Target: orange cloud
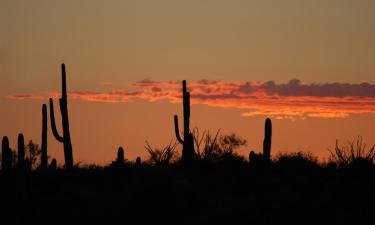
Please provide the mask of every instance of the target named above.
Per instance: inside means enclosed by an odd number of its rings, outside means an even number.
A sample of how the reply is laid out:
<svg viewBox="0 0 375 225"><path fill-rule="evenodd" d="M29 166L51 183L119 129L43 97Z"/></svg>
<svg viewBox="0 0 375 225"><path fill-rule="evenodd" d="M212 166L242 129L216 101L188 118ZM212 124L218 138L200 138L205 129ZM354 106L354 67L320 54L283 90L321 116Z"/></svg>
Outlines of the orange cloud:
<svg viewBox="0 0 375 225"><path fill-rule="evenodd" d="M352 84L344 83L304 84L298 80L294 79L289 82L284 84L277 84L273 81L263 82L233 82L217 80L207 80L189 81L188 88L191 94L191 104L201 104L216 107L237 108L249 110L241 115L245 116L266 115L272 117L281 119L285 118L294 119L299 118L304 119L309 117L328 118L343 118L354 114L375 113L375 85L367 83ZM115 90L108 92L70 92L69 95L72 99L77 99L85 101L89 101L109 103L125 103L133 100L140 99L146 100L151 102L161 100L166 100L172 103L176 103L181 101L181 82L177 81L159 82L147 79L128 84L127 90ZM59 93L51 93L51 97L58 97ZM12 95L11 99L20 99ZM24 99L34 99L32 97Z"/></svg>
<svg viewBox="0 0 375 225"><path fill-rule="evenodd" d="M30 94L21 94L19 95L15 95L7 96L7 98L15 100L41 100L46 99L42 96Z"/></svg>

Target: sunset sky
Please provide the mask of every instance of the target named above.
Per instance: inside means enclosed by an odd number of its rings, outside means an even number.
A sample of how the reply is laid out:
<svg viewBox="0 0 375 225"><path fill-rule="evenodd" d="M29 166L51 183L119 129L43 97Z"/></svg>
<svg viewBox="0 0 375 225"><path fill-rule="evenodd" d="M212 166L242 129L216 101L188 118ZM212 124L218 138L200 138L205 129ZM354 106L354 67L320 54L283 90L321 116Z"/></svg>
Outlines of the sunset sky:
<svg viewBox="0 0 375 225"><path fill-rule="evenodd" d="M298 151L308 151L322 158L329 156L327 149L333 149L337 138L342 145L361 134L368 145L375 144L375 1L371 0L201 0L122 0L92 0L38 1L0 0L0 136L9 135L12 148L16 147L18 133L22 132L27 140L41 141L41 107L51 97L57 97L61 89L60 63L65 63L67 67L69 98L69 113L75 162L107 164L115 158L118 146L124 146L126 159L134 160L137 156L148 157L144 147L146 140L156 147L166 145L174 138L173 115L183 113L180 98L181 80L186 79L192 96L191 117L191 128L208 129L213 132L220 128L223 133L236 133L249 141L247 147L240 150L239 154L248 155L250 150L261 151L265 117L272 117L273 127L272 153ZM49 154L62 164L63 146L54 139L49 129ZM58 108L56 109L59 130L61 126Z"/></svg>

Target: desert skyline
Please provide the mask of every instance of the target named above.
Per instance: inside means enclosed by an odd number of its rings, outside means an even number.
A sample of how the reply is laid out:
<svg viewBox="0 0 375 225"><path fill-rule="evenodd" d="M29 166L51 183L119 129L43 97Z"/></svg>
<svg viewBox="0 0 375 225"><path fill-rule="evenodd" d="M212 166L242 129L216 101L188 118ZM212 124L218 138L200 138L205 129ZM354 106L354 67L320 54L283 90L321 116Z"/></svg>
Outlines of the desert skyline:
<svg viewBox="0 0 375 225"><path fill-rule="evenodd" d="M166 145L174 138L173 114L181 114L182 109L176 97L181 80L186 79L192 92L191 127L197 127L201 130L208 129L213 132L220 128L223 133L235 133L248 140L248 147L239 151L241 155L247 156L251 150L261 151L265 117L273 118L273 153L284 151L308 151L320 157L328 157L328 148L333 149L337 138L342 145L360 135L370 146L375 135L371 128L375 121L375 66L373 62L375 55L375 17L371 11L375 4L371 1L291 1L285 4L275 1L206 1L110 1L105 4L100 1L69 1L62 3L55 1L1 1L0 14L0 24L3 30L0 40L0 72L2 80L0 91L0 134L9 136L12 149L16 146L18 133L24 133L25 139L40 143L41 135L41 106L60 91L60 63L66 63L67 68L72 139L76 161L105 164L114 159L118 146L124 146L126 158L133 160L138 156L147 157L144 147L146 140L156 147ZM54 140L49 130L49 154L62 162L62 146Z"/></svg>

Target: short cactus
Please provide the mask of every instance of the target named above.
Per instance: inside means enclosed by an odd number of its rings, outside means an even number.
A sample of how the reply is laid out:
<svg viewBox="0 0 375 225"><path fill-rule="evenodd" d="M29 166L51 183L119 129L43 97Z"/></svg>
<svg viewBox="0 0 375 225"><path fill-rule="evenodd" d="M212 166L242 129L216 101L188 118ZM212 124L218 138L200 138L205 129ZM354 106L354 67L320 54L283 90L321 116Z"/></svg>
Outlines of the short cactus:
<svg viewBox="0 0 375 225"><path fill-rule="evenodd" d="M26 158L24 162L24 168L26 172L28 172L32 170L32 166L29 158Z"/></svg>
<svg viewBox="0 0 375 225"><path fill-rule="evenodd" d="M255 165L259 165L263 163L263 157L261 153L256 153L253 151L251 151L249 155L249 161L250 165L254 166Z"/></svg>
<svg viewBox="0 0 375 225"><path fill-rule="evenodd" d="M24 138L23 134L19 134L18 139L18 153L17 151L18 157L18 168L22 170L25 168L25 149Z"/></svg>
<svg viewBox="0 0 375 225"><path fill-rule="evenodd" d="M116 163L119 164L123 164L125 162L124 153L123 147L119 147L117 154L117 156Z"/></svg>
<svg viewBox="0 0 375 225"><path fill-rule="evenodd" d="M265 122L265 134L263 144L263 155L264 161L268 161L270 160L271 152L271 148L272 130L272 124L270 119L268 117Z"/></svg>
<svg viewBox="0 0 375 225"><path fill-rule="evenodd" d="M50 165L50 169L52 170L56 170L57 168L57 162L55 158L53 158Z"/></svg>
<svg viewBox="0 0 375 225"><path fill-rule="evenodd" d="M2 140L2 170L6 172L10 171L12 168L12 158L13 156L12 151L9 147L9 140L7 136L4 136Z"/></svg>
<svg viewBox="0 0 375 225"><path fill-rule="evenodd" d="M136 167L140 167L142 163L141 160L140 156L139 158L138 156L136 159L135 165Z"/></svg>

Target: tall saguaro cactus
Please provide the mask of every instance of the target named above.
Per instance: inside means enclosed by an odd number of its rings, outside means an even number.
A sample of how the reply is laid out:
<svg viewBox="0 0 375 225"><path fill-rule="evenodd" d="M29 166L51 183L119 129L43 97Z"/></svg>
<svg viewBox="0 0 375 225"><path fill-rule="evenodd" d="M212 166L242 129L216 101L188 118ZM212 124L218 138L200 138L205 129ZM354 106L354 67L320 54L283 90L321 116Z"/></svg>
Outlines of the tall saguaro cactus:
<svg viewBox="0 0 375 225"><path fill-rule="evenodd" d="M2 140L2 170L6 172L6 171L10 171L12 168L12 152L10 148L9 147L9 140L7 136L4 136Z"/></svg>
<svg viewBox="0 0 375 225"><path fill-rule="evenodd" d="M65 64L61 64L62 74L62 92L61 97L59 100L61 114L62 122L63 136L59 135L58 131L57 131L54 113L54 109L53 100L51 97L49 101L50 105L50 112L51 128L55 139L61 143L63 143L64 149L65 168L68 169L72 169L73 167L73 152L71 140L69 127L68 110L68 103L66 83L66 77Z"/></svg>
<svg viewBox="0 0 375 225"><path fill-rule="evenodd" d="M265 161L269 161L270 160L271 152L271 148L272 130L272 124L270 119L268 117L265 122L265 133L263 145L263 156Z"/></svg>
<svg viewBox="0 0 375 225"><path fill-rule="evenodd" d="M48 124L47 113L47 108L46 104L43 104L42 109L42 137L41 156L41 168L42 170L46 170L48 167L47 148L47 131L48 127L47 122Z"/></svg>
<svg viewBox="0 0 375 225"><path fill-rule="evenodd" d="M183 145L182 156L182 161L186 163L193 161L195 153L194 148L194 141L192 133L190 131L190 94L191 93L187 92L186 82L184 79L182 83L183 103L183 115L184 127L183 131L184 139L182 139L179 132L178 117L177 115L174 116L174 120L175 130L176 137L179 142L179 143Z"/></svg>
<svg viewBox="0 0 375 225"><path fill-rule="evenodd" d="M24 138L23 134L19 134L18 139L18 165L19 169L23 170L25 167L25 149Z"/></svg>

